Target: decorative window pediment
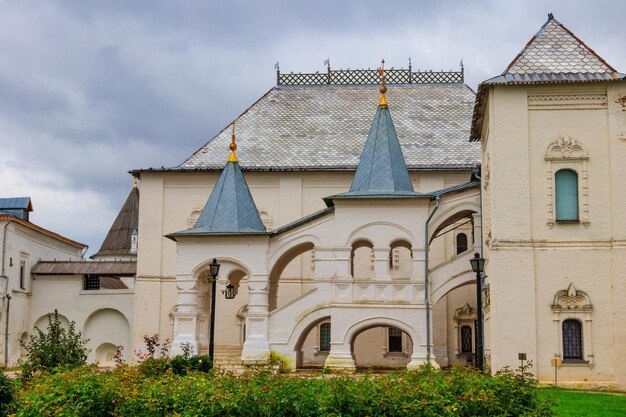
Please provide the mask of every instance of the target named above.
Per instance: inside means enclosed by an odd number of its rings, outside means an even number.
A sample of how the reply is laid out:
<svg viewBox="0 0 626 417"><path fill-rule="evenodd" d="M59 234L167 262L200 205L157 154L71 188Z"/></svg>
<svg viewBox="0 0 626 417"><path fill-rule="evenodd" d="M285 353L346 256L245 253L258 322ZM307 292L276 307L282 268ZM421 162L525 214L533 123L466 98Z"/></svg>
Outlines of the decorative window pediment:
<svg viewBox="0 0 626 417"><path fill-rule="evenodd" d="M555 141L548 146L545 157L546 160L585 160L589 158L586 151L580 143L570 136L559 135Z"/></svg>
<svg viewBox="0 0 626 417"><path fill-rule="evenodd" d="M456 309L453 318L455 321L464 320L472 320L476 319L476 314L475 309L474 309L467 303L464 305Z"/></svg>
<svg viewBox="0 0 626 417"><path fill-rule="evenodd" d="M584 292L576 289L572 283L567 290L562 290L556 293L554 299L552 307L553 310L566 310L589 311L593 309L589 296Z"/></svg>

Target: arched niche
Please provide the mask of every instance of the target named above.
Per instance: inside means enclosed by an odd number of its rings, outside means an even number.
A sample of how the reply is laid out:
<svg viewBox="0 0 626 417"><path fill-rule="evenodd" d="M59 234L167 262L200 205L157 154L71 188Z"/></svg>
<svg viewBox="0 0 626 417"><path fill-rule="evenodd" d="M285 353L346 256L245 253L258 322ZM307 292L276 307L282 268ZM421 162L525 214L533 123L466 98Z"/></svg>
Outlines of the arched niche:
<svg viewBox="0 0 626 417"><path fill-rule="evenodd" d="M351 244L351 274L354 280L369 280L373 278L374 274L374 253L373 249L374 245L369 240L363 239L358 239Z"/></svg>
<svg viewBox="0 0 626 417"><path fill-rule="evenodd" d="M391 279L409 279L412 275L413 270L412 257L413 253L411 243L405 240L395 240L390 245L389 268Z"/></svg>

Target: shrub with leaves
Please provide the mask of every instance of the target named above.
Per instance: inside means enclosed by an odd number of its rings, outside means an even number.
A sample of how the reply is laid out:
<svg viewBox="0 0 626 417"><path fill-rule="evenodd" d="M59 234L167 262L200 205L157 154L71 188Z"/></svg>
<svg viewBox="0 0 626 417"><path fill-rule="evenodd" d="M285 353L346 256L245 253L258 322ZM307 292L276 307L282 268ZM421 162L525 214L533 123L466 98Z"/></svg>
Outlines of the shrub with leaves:
<svg viewBox="0 0 626 417"><path fill-rule="evenodd" d="M59 367L71 369L85 364L89 350L85 347L88 340L83 338L82 332L76 331L74 320L70 324L69 329L64 328L59 318L57 310L52 313L48 314L48 325L45 333L40 328L35 328L35 334L30 336L28 342L20 342L21 346L26 350L26 359L20 362L24 377L30 377L34 372L51 371Z"/></svg>
<svg viewBox="0 0 626 417"><path fill-rule="evenodd" d="M0 417L5 417L11 414L13 407L14 398L16 393L14 383L10 379L6 377L2 371L0 371Z"/></svg>
<svg viewBox="0 0 626 417"><path fill-rule="evenodd" d="M124 368L110 372L100 372L93 368L84 367L52 375L44 374L33 379L20 394L18 404L18 416L131 416L135 417L168 416L263 416L273 417L322 416L377 416L381 417L446 416L452 417L553 416L552 404L540 399L534 381L516 373L505 371L495 376L487 375L468 368L455 368L444 371L427 366L417 370L381 376L337 374L329 378L321 374L312 378L274 373L268 370L236 376L211 372L205 373L188 370L186 375L175 375L170 368L161 375L147 378L136 368Z"/></svg>

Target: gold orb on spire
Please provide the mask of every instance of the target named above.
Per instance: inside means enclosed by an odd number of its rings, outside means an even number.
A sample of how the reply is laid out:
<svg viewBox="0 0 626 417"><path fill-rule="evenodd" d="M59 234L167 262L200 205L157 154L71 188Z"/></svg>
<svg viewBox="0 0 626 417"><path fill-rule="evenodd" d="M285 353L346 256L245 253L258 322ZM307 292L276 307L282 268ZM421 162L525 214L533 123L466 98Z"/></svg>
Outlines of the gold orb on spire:
<svg viewBox="0 0 626 417"><path fill-rule="evenodd" d="M386 78L384 67L385 60L383 58L382 61L381 66L378 71L380 79L381 79L381 88L380 86L381 97L379 103L379 105L387 105L387 102L385 96L386 91L387 93L387 88L385 84Z"/></svg>
<svg viewBox="0 0 626 417"><path fill-rule="evenodd" d="M236 120L231 123L231 142L229 146L231 153L229 158L229 162L237 162L237 158L235 152L237 148L235 133L235 124Z"/></svg>

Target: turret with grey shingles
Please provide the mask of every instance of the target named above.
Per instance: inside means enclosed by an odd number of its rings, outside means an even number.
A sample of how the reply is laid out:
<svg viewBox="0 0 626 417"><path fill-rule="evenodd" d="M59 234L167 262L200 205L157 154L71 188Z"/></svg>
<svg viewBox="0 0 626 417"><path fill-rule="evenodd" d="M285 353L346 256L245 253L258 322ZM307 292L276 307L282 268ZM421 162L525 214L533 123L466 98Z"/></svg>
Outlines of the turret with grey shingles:
<svg viewBox="0 0 626 417"><path fill-rule="evenodd" d="M178 232L167 236L172 238L183 235L224 234L265 234L266 231L240 167L235 152L236 148L234 130L233 126L232 141L230 147L232 151L231 155L208 199L206 204L193 228L185 231Z"/></svg>
<svg viewBox="0 0 626 417"><path fill-rule="evenodd" d="M136 185L132 189L105 238L98 252L90 257L95 260L110 260L115 259L134 260L136 257L136 250L133 250L133 232L136 235L138 229L139 207L139 190Z"/></svg>

